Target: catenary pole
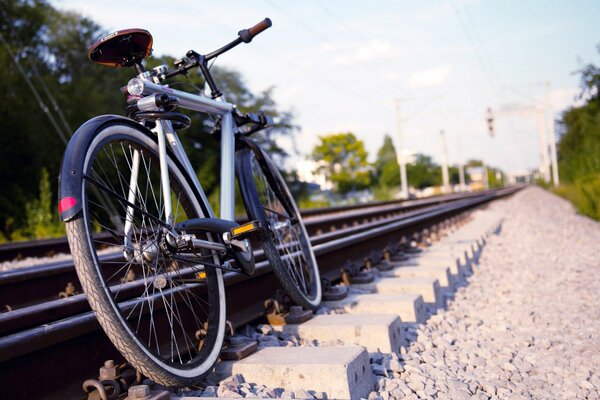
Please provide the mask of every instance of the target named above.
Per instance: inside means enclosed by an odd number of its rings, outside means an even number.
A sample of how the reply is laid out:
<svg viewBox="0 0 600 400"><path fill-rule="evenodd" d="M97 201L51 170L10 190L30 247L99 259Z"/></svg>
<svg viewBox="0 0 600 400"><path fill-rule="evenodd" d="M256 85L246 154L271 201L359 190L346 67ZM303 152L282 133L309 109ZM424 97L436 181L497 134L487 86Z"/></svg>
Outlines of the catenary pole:
<svg viewBox="0 0 600 400"><path fill-rule="evenodd" d="M547 113L549 117L549 124L550 146L551 157L552 171L552 178L554 186L558 186L560 182L559 181L559 177L557 159L556 137L553 110L552 104L551 85L549 81L546 82L547 100Z"/></svg>
<svg viewBox="0 0 600 400"><path fill-rule="evenodd" d="M397 161L399 165L400 170L400 174L401 188L400 194L402 198L407 199L408 197L408 188L406 168L406 161L404 155L404 148L402 126L402 121L400 104L401 100L396 98L396 108L397 130L397 138L398 142L397 151Z"/></svg>

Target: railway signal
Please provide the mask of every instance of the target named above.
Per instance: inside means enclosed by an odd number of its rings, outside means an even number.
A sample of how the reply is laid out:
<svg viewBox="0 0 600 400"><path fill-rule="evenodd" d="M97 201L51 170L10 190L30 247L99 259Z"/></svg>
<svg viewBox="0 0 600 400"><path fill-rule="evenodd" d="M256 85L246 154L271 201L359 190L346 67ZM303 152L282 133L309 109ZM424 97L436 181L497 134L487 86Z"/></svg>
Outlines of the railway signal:
<svg viewBox="0 0 600 400"><path fill-rule="evenodd" d="M489 106L487 109L487 115L486 120L487 122L488 132L492 138L493 138L495 134L494 121L494 116L491 108Z"/></svg>

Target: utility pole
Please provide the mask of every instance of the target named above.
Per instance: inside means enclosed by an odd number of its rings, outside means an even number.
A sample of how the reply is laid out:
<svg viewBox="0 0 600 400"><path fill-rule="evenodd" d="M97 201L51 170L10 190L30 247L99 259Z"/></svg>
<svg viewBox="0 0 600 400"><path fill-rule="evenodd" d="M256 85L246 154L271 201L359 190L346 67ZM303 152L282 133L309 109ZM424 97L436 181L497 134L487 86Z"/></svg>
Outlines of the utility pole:
<svg viewBox="0 0 600 400"><path fill-rule="evenodd" d="M487 166L482 160L482 172L483 184L485 189L489 189L488 169L488 167Z"/></svg>
<svg viewBox="0 0 600 400"><path fill-rule="evenodd" d="M443 130L440 131L441 139L442 161L442 166L443 188L443 193L450 193L449 177L448 168L448 161L447 148L445 139L445 135Z"/></svg>
<svg viewBox="0 0 600 400"><path fill-rule="evenodd" d="M404 155L404 149L402 127L402 122L400 104L401 100L396 98L396 107L397 129L397 137L398 141L397 154L397 161L399 165L400 170L400 174L401 188L400 194L403 199L408 199L408 187L407 183L406 162Z"/></svg>
<svg viewBox="0 0 600 400"><path fill-rule="evenodd" d="M549 81L546 82L547 100L547 109L550 120L549 122L550 132L550 146L552 169L552 178L554 186L558 186L560 182L559 183L559 178L557 160L556 137L554 120L552 102L551 90L551 86Z"/></svg>
<svg viewBox="0 0 600 400"><path fill-rule="evenodd" d="M540 143L541 160L540 169L540 173L545 182L549 182L550 178L549 169L548 151L548 147L546 133L546 124L544 110L540 108L537 112L537 119L538 131Z"/></svg>
<svg viewBox="0 0 600 400"><path fill-rule="evenodd" d="M457 139L458 145L458 155L459 163L458 161L459 175L459 187L461 192L465 191L466 189L466 184L464 166L463 157L462 146L463 144L462 139L463 139L462 135L458 135Z"/></svg>

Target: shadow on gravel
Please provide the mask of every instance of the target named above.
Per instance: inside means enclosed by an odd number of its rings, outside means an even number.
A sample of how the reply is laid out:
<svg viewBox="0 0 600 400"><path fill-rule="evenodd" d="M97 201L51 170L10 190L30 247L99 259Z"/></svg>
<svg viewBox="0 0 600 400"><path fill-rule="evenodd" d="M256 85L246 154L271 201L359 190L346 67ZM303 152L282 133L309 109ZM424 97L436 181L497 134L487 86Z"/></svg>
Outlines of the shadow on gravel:
<svg viewBox="0 0 600 400"><path fill-rule="evenodd" d="M480 260L487 244L487 240L484 235L480 240L472 249L473 257L468 257L468 263L461 263L458 259L459 269L462 273L458 275L453 275L454 290L448 290L444 292L444 303L440 308L430 304L425 305L426 313L424 324L434 315L441 310L446 310L451 303L455 298L456 294L460 288L467 287L471 276L479 269ZM417 333L418 329L421 324L417 323L411 323L403 322L405 338L405 345L408 349L412 343L417 341ZM491 230L486 232L486 236L492 235L499 236L502 231L503 219ZM399 360L403 365L402 359Z"/></svg>

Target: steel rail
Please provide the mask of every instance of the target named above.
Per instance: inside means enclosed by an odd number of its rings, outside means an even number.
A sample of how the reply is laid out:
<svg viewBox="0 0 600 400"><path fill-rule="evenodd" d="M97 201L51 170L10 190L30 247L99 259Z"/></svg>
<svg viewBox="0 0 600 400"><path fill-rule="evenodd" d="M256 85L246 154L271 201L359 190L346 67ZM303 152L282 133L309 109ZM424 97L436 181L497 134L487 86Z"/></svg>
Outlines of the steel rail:
<svg viewBox="0 0 600 400"><path fill-rule="evenodd" d="M8 313L0 314L0 335L5 335L20 330L54 321L60 318L64 318L77 312L85 312L90 310L84 294L77 294L64 299L53 299L39 303L28 305L22 308L18 308ZM317 235L312 235L310 239L316 253L321 250L318 246L346 238L351 238L358 233L384 226L400 221L437 210L437 206L430 206L390 217ZM29 281L24 279L28 275L21 270L17 270L14 274L6 276L5 283L13 283L12 290L23 293ZM51 273L60 273L63 281L66 279L77 280L72 260L66 260L57 267L52 269ZM108 254L100 257L101 262L118 261L122 260L122 254ZM259 264L258 268L265 267L266 263L259 262L264 260L264 253L261 249L255 252L255 257ZM48 278L48 273L45 267L35 271L43 278ZM19 287L16 283L20 283L24 287ZM23 277L24 280L17 281Z"/></svg>
<svg viewBox="0 0 600 400"><path fill-rule="evenodd" d="M408 204L395 202L387 202L361 207L352 206L351 211L343 212L344 207L333 208L330 214L323 214L323 209L316 209L316 217L309 217L304 221L309 236L315 237L314 245L336 237L353 233L357 230L365 229L372 224L380 224L391 218L401 217L422 210L427 210L432 207L465 198L473 198L484 196L487 192L475 192L477 193L456 194L413 201ZM75 287L80 288L71 258L67 260L56 261L40 266L18 268L0 273L0 307L7 305L13 310L56 299L59 292L64 291L68 283L72 283ZM105 261L115 261L114 257ZM260 257L260 253L255 256Z"/></svg>
<svg viewBox="0 0 600 400"><path fill-rule="evenodd" d="M480 195L485 192L471 192L467 193L461 193L435 196L413 200L395 200L365 203L351 205L321 208L303 209L301 212L302 218L308 220L314 218L320 218L315 221L315 226L337 220L336 214L341 214L351 212L358 212L360 215L360 210L366 211L365 215L368 215L370 210L373 214L377 214L377 209L382 210L386 207L390 207L390 211L403 208L408 209L413 209L433 204L437 204L454 200L459 197ZM51 256L60 253L69 253L68 243L66 237L61 238L43 239L0 244L0 262L31 257L38 257ZM347 222L343 219L338 218L336 223L341 225ZM240 216L237 220L241 222L245 221L245 218ZM350 219L352 214L348 213Z"/></svg>

